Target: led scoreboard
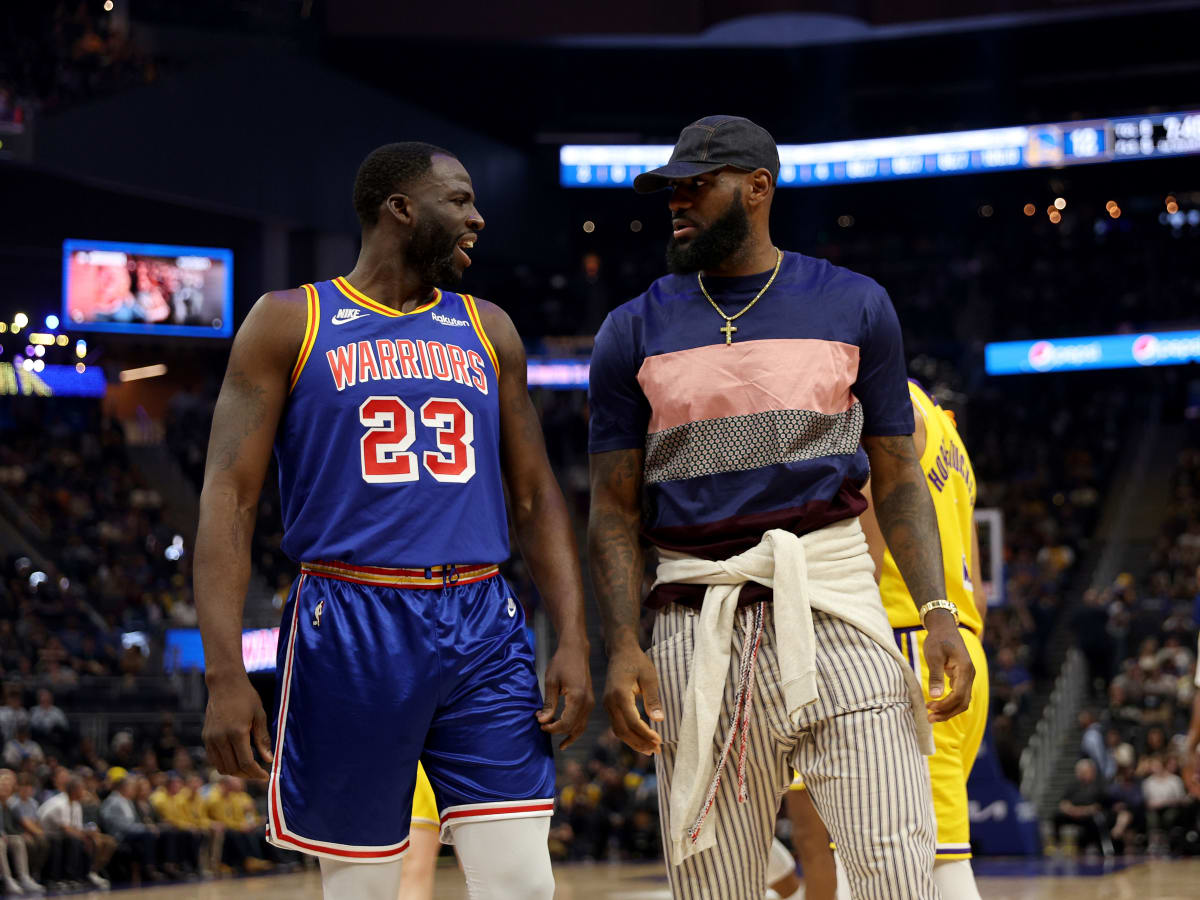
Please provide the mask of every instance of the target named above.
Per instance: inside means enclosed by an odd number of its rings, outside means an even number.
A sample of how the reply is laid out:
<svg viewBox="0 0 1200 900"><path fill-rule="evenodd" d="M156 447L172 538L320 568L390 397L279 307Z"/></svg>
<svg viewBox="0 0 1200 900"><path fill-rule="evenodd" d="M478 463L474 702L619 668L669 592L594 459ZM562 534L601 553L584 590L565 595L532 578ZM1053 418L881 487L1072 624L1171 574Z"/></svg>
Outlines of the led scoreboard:
<svg viewBox="0 0 1200 900"><path fill-rule="evenodd" d="M787 188L1085 164L1186 155L1200 153L1200 111L1150 115L812 144L779 144L780 163L779 184ZM666 163L673 148L669 145L563 145L560 149L560 184L565 187L629 187L638 174Z"/></svg>

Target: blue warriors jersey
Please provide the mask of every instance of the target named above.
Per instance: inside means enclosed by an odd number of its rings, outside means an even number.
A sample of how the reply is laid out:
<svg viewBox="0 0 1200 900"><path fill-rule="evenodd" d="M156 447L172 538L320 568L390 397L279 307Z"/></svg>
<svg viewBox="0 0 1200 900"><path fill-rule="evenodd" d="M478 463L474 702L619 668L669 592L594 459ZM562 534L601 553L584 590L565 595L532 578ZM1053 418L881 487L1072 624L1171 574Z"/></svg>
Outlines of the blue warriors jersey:
<svg viewBox="0 0 1200 900"><path fill-rule="evenodd" d="M275 438L284 528L282 550L296 561L339 561L356 565L418 568L448 564L498 563L510 555L499 453L498 362L472 296L436 291L432 301L405 314L383 305L360 293L343 278L304 287L309 302L305 338L291 378L291 393Z"/></svg>

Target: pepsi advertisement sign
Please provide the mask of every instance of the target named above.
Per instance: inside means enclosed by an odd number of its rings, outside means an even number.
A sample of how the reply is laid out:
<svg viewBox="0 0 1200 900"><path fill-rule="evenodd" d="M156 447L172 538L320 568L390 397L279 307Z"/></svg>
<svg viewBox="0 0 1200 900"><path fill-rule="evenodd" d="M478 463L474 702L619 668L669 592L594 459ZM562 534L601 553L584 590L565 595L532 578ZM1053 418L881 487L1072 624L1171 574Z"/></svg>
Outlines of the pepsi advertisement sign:
<svg viewBox="0 0 1200 900"><path fill-rule="evenodd" d="M985 347L985 364L987 375L1021 374L1174 365L1200 362L1200 331L1180 331L1023 341L990 343Z"/></svg>

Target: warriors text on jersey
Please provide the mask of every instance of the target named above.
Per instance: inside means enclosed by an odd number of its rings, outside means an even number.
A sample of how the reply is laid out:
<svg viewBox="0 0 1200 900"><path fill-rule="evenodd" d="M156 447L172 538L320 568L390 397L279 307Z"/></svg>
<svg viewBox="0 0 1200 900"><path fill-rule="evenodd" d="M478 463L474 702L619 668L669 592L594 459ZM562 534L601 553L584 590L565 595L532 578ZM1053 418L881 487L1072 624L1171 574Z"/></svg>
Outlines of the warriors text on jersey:
<svg viewBox="0 0 1200 900"><path fill-rule="evenodd" d="M282 550L295 561L341 561L358 566L421 567L443 564L497 563L507 558L509 552L499 453L498 363L473 297L438 290L430 302L405 314L372 300L341 278L304 287L309 305L305 338L291 378L291 392L276 438L284 530Z"/></svg>
<svg viewBox="0 0 1200 900"><path fill-rule="evenodd" d="M923 418L926 434L925 447L920 459L920 465L926 477L926 485L933 501L939 528L947 598L957 605L960 622L978 635L982 630L982 623L974 601L974 588L970 576L973 559L972 528L977 485L971 462L952 418L916 384L909 382L909 389L913 404ZM891 553L886 551L879 584L884 605L893 628L921 626L916 607Z"/></svg>

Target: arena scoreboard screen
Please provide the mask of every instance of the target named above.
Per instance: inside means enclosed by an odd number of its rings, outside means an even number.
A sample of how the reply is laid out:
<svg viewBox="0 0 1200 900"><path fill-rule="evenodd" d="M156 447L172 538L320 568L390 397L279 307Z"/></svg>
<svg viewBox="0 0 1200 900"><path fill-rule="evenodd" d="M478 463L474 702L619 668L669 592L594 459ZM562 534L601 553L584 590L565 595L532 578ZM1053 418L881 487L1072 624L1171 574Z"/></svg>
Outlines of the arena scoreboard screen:
<svg viewBox="0 0 1200 900"><path fill-rule="evenodd" d="M69 239L63 243L62 320L69 329L134 334L226 338L232 335L233 255L230 249Z"/></svg>
<svg viewBox="0 0 1200 900"><path fill-rule="evenodd" d="M781 167L778 182L781 187L800 187L1063 166L1170 157L1200 153L1200 111L1172 113L824 143L778 145ZM669 161L671 145L562 145L559 156L560 185L570 188L631 187L635 176Z"/></svg>
<svg viewBox="0 0 1200 900"><path fill-rule="evenodd" d="M166 673L189 670L204 671L205 661L200 631L196 628L174 628L166 630L163 663ZM242 645L243 661L248 674L275 670L279 633L279 627L244 629L242 635Z"/></svg>

